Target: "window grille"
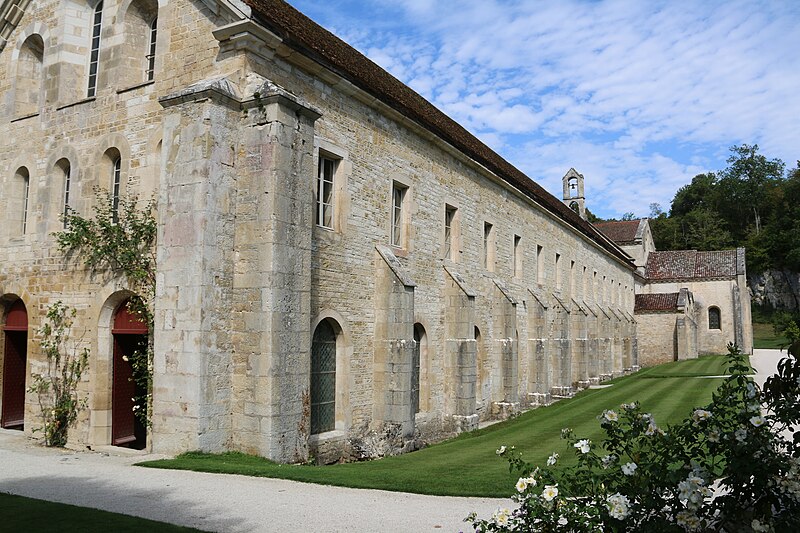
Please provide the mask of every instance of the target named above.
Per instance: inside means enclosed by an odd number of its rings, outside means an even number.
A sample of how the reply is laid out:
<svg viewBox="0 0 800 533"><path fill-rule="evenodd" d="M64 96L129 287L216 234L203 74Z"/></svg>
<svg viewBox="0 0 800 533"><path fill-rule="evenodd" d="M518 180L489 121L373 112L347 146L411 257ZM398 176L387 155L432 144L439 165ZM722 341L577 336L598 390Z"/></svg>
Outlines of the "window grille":
<svg viewBox="0 0 800 533"><path fill-rule="evenodd" d="M336 371L336 333L327 321L323 321L317 327L312 342L311 365L311 433L315 434L333 430L335 426L335 393Z"/></svg>
<svg viewBox="0 0 800 533"><path fill-rule="evenodd" d="M719 308L712 307L708 309L709 329L713 329L720 330L721 328L721 314Z"/></svg>
<svg viewBox="0 0 800 533"><path fill-rule="evenodd" d="M424 333L420 324L414 325L414 344L412 356L411 394L411 412L412 416L420 411L420 376L421 354L422 344Z"/></svg>

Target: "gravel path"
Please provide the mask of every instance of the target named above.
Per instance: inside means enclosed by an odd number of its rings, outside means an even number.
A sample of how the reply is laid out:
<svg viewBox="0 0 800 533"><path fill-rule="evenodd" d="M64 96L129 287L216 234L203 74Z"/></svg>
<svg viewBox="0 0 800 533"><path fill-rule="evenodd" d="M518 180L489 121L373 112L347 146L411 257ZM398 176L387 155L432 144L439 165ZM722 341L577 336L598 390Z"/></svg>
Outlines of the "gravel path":
<svg viewBox="0 0 800 533"><path fill-rule="evenodd" d="M124 455L110 447L101 453L44 449L15 431L0 430L0 491L31 497L116 512L213 531L228 532L381 532L472 531L462 519L473 510L486 517L501 505L508 507L510 501L501 499L438 497L384 491L340 488L273 479L132 467L133 463L161 456Z"/></svg>
<svg viewBox="0 0 800 533"><path fill-rule="evenodd" d="M380 532L471 531L462 518L474 510L484 517L488 516L499 506L508 506L511 501L500 499L440 497L382 491L331 487L283 480L132 467L133 463L162 456L133 454L110 446L99 452L44 449L15 431L0 430L0 491L42 499L118 512L212 531L229 532ZM751 361L757 371L756 380L761 384L773 372L782 355L779 350L757 350Z"/></svg>

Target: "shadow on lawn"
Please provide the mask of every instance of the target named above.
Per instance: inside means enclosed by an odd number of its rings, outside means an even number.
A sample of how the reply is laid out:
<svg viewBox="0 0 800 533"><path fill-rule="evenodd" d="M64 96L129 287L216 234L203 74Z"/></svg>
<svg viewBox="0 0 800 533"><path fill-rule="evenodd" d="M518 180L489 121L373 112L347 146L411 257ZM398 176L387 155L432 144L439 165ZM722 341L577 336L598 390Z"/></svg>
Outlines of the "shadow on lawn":
<svg viewBox="0 0 800 533"><path fill-rule="evenodd" d="M239 516L235 516L230 509L220 507L203 505L173 497L168 488L141 489L131 487L115 481L102 481L92 477L69 476L50 477L39 476L22 479L3 480L2 491L27 497L134 516L156 521L182 525L209 531L232 531L253 530L258 524L248 524ZM59 523L57 516L48 517L48 523L54 526L52 531L69 531L68 524ZM16 523L23 523L41 517L24 517ZM113 530L113 524L108 524L109 530Z"/></svg>

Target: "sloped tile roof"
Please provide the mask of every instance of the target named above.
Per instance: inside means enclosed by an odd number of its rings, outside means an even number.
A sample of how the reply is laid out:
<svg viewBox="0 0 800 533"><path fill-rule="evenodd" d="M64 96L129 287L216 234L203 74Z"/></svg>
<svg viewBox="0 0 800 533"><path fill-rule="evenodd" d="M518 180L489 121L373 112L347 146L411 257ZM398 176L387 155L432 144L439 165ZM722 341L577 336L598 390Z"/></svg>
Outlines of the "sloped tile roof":
<svg viewBox="0 0 800 533"><path fill-rule="evenodd" d="M671 251L651 252L647 260L645 276L650 280L695 279L729 277L734 277L737 273L737 250L713 251L706 251L686 250L684 251Z"/></svg>
<svg viewBox="0 0 800 533"><path fill-rule="evenodd" d="M678 307L678 299L679 293L656 293L652 294L635 294L635 305L634 312L659 311L677 311Z"/></svg>
<svg viewBox="0 0 800 533"><path fill-rule="evenodd" d="M612 221L593 224L598 229L610 239L618 244L635 243L641 220L639 219L627 221Z"/></svg>
<svg viewBox="0 0 800 533"><path fill-rule="evenodd" d="M281 0L242 0L253 9L253 18L281 38L284 45L299 52L345 79L377 99L423 127L488 169L538 203L554 215L576 228L614 256L633 266L629 257L600 233L591 223L587 222L523 173L493 151L465 129L417 93L349 45L286 3Z"/></svg>

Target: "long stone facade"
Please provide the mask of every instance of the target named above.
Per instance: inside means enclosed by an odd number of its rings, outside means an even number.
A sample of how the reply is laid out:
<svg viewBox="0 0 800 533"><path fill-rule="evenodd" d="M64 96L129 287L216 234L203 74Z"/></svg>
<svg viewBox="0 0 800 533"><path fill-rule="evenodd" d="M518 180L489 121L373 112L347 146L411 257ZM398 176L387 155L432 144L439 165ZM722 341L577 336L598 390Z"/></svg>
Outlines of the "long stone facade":
<svg viewBox="0 0 800 533"><path fill-rule="evenodd" d="M89 401L69 439L86 446L132 445L162 452L241 450L284 462L349 460L404 452L532 406L547 404L588 385L639 366L633 293L644 282L630 257L613 242L397 80L289 6L278 1L131 0L103 2L34 0L11 3L0 31L0 202L4 206L0 236L0 294L3 304L2 322L22 302L28 321L23 380L45 370L37 333L49 305L59 300L77 309L75 328L91 352L90 369L80 388ZM132 441L122 434L120 347L131 333L118 325L120 311L131 294L121 278L86 271L78 260L61 256L52 233L61 230L64 206L92 217L96 188L155 201L158 230L154 341L153 426ZM8 423L30 434L39 425L37 399L28 392L20 399L4 381L1 407L24 405L24 424ZM0 347L16 334L0 327Z"/></svg>

